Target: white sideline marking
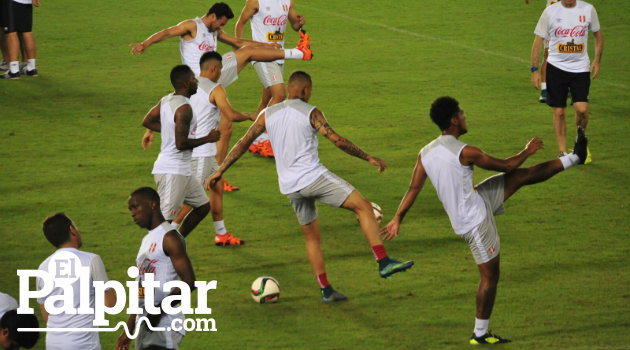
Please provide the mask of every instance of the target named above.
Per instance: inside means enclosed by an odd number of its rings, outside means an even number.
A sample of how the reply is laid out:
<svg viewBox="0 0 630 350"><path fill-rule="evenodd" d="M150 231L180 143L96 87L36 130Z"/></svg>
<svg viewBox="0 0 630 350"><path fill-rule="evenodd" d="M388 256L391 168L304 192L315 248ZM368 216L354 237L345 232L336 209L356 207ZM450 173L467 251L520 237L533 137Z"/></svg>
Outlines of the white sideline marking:
<svg viewBox="0 0 630 350"><path fill-rule="evenodd" d="M366 25L379 27L390 31L421 39L436 41L456 47L479 52L489 55L503 58L517 62L529 65L529 60L526 60L521 57L513 56L494 51L484 49L459 43L455 41L442 39L438 37L431 36L387 25L366 20L352 16L349 16L338 13L320 9L300 3L300 8L306 8L320 12L330 16L338 17L347 20L361 23ZM624 84L614 83L599 79L594 80L604 85L618 88L628 90L628 86Z"/></svg>

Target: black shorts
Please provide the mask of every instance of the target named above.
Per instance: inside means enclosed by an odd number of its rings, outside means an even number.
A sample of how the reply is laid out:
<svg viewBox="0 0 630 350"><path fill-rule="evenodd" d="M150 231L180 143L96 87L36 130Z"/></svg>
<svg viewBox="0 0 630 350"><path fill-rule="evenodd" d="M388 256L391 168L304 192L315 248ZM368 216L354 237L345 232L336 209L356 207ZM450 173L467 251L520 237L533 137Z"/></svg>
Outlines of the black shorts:
<svg viewBox="0 0 630 350"><path fill-rule="evenodd" d="M32 31L33 8L33 4L23 4L10 0L1 0L0 9L0 25L5 33L18 32L20 33Z"/></svg>
<svg viewBox="0 0 630 350"><path fill-rule="evenodd" d="M573 102L588 102L588 98L590 85L590 72L573 73L564 71L556 67L551 64L547 63L546 77L547 83L547 91L548 95L547 100L547 104L552 107L562 108L566 108L566 101L569 88L571 92Z"/></svg>

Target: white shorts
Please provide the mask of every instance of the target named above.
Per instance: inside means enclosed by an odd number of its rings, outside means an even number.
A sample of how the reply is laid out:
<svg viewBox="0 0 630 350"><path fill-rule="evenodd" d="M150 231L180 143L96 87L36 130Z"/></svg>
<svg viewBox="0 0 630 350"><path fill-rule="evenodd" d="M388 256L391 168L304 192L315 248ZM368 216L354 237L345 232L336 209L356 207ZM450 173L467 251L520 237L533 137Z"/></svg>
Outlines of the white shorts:
<svg viewBox="0 0 630 350"><path fill-rule="evenodd" d="M236 57L235 53L232 51L227 53L222 56L222 63L223 67L221 71L221 75L217 83L221 84L225 88L231 84L238 79L238 66Z"/></svg>
<svg viewBox="0 0 630 350"><path fill-rule="evenodd" d="M488 262L500 254L500 240L496 226L494 216L504 213L503 198L504 200L504 174L498 174L485 180L475 187L477 191L484 201L486 209L486 218L475 228L461 237L468 243L476 263L479 265Z"/></svg>
<svg viewBox="0 0 630 350"><path fill-rule="evenodd" d="M317 217L317 209L315 203L316 200L336 208L340 207L354 190L353 186L333 173L329 171L319 177L316 181L297 192L286 194L290 200L297 217L300 225L307 225L314 221Z"/></svg>
<svg viewBox="0 0 630 350"><path fill-rule="evenodd" d="M160 196L161 211L167 221L175 218L179 210L184 203L194 208L197 208L210 202L200 182L196 181L193 176L187 176L175 174L154 174L154 178L157 185L157 190Z"/></svg>
<svg viewBox="0 0 630 350"><path fill-rule="evenodd" d="M253 65L259 77L261 82L265 88L269 88L271 86L279 84L283 84L283 64L279 64L275 62L257 62L253 64Z"/></svg>
<svg viewBox="0 0 630 350"><path fill-rule="evenodd" d="M219 167L214 155L209 157L192 157L191 167L192 173L193 178L203 185L203 181L216 171Z"/></svg>

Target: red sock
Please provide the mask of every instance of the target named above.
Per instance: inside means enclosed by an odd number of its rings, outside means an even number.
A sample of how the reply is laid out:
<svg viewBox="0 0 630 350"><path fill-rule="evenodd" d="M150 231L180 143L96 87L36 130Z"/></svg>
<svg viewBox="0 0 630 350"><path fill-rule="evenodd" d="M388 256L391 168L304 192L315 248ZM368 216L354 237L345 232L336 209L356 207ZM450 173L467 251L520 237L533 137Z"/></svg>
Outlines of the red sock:
<svg viewBox="0 0 630 350"><path fill-rule="evenodd" d="M379 244L381 245L376 245L371 247L375 257L378 262L387 256L386 250L383 244Z"/></svg>
<svg viewBox="0 0 630 350"><path fill-rule="evenodd" d="M330 283L328 282L326 273L322 273L322 274L316 276L316 278L318 282L320 288L324 288L330 285Z"/></svg>

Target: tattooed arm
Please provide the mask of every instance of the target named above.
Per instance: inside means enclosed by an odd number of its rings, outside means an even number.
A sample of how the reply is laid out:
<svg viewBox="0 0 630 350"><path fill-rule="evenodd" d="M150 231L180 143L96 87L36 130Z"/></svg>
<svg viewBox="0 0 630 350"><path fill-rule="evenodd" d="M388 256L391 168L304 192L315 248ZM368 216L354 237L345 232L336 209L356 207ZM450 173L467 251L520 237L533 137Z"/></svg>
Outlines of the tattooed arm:
<svg viewBox="0 0 630 350"><path fill-rule="evenodd" d="M261 112L255 122L250 127L246 133L233 147L223 161L217 171L209 176L204 182L205 188L209 190L222 176L224 172L246 152L250 144L260 135L265 131L265 113Z"/></svg>
<svg viewBox="0 0 630 350"><path fill-rule="evenodd" d="M360 158L367 161L371 164L377 166L379 172L385 171L386 163L381 159L372 156L366 153L360 148L347 139L336 133L328 123L322 112L316 108L311 112L310 119L310 123L314 129L324 136L338 148L350 155Z"/></svg>

